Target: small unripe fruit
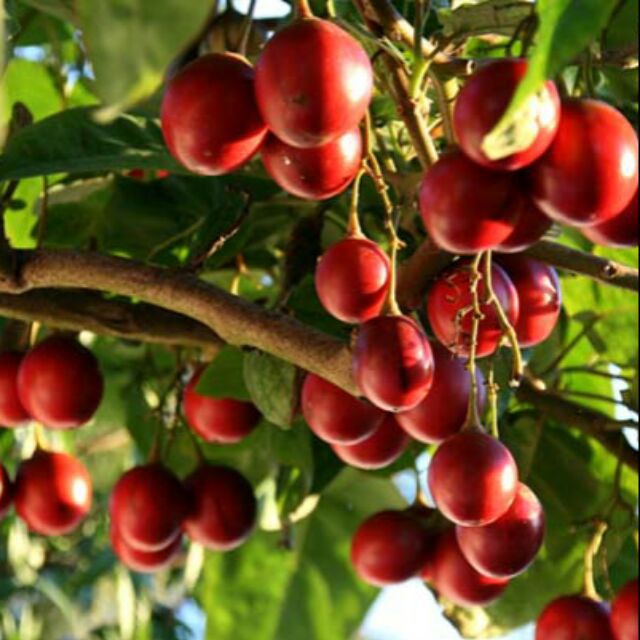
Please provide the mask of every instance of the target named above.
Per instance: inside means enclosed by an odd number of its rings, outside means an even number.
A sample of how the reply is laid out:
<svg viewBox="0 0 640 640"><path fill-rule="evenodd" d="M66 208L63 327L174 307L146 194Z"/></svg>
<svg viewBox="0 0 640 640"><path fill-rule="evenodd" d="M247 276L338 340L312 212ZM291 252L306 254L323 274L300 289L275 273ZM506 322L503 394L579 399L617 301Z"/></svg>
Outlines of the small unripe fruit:
<svg viewBox="0 0 640 640"><path fill-rule="evenodd" d="M569 639L590 640L613 640L608 613L604 605L588 598L577 596L569 596L560 598L554 601L544 610L537 623L535 640L565 640Z"/></svg>
<svg viewBox="0 0 640 640"><path fill-rule="evenodd" d="M29 421L30 417L21 402L19 397L17 381L19 368L24 356L16 352L9 351L0 354L0 427L14 428L24 425Z"/></svg>

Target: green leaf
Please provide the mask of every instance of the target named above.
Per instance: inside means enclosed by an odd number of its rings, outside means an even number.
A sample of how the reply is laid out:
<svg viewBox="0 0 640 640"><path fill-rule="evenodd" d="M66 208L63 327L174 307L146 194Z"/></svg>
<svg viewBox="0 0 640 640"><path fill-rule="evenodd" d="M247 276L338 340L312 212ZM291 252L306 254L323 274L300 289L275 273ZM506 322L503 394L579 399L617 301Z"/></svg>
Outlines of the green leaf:
<svg viewBox="0 0 640 640"><path fill-rule="evenodd" d="M21 0L26 4L41 11L66 21L73 22L75 16L73 0Z"/></svg>
<svg viewBox="0 0 640 640"><path fill-rule="evenodd" d="M232 398L248 402L251 398L245 383L243 369L244 361L244 355L241 350L231 346L225 346L216 356L203 373L197 388L197 392L203 395L218 398Z"/></svg>
<svg viewBox="0 0 640 640"><path fill-rule="evenodd" d="M637 53L638 39L639 5L638 0L624 0L614 14L605 34L605 47L610 50L631 48L635 47Z"/></svg>

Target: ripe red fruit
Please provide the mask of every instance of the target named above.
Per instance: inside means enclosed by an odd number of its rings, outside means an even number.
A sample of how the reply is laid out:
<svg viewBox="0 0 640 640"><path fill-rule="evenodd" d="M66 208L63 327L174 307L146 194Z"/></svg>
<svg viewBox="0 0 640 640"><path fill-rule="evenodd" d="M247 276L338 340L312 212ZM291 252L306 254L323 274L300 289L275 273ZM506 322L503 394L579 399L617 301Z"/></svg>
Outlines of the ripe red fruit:
<svg viewBox="0 0 640 640"><path fill-rule="evenodd" d="M426 396L432 386L434 375L434 361L430 345L421 327L411 319L405 316L381 316L365 322L360 328L354 349L353 370L358 387L366 398L379 408L389 411L408 410L417 406Z"/></svg>
<svg viewBox="0 0 640 640"><path fill-rule="evenodd" d="M499 257L499 264L503 267L516 289L520 305L520 311L517 323L515 327L520 347L531 347L539 344L548 338L554 330L561 312L562 302L561 286L556 270L552 267L521 255L513 255Z"/></svg>
<svg viewBox="0 0 640 640"><path fill-rule="evenodd" d="M605 103L593 100L570 100L563 103L560 127L557 135L549 150L531 169L533 196L539 207L553 219L573 226L587 226L599 224L620 214L630 202L638 186L638 140L634 129L620 112Z"/></svg>
<svg viewBox="0 0 640 640"><path fill-rule="evenodd" d="M470 377L464 362L455 356L443 346L435 341L431 341L435 367L434 383L426 398L414 409L396 415L397 423L416 440L429 444L438 444L460 431L465 421L470 393ZM478 368L477 373L479 393L479 412L483 414L486 403L486 392L483 374Z"/></svg>
<svg viewBox="0 0 640 640"><path fill-rule="evenodd" d="M441 248L455 254L470 254L495 248L513 232L518 212L517 182L512 175L488 170L476 164L457 150L446 154L425 174L420 188L419 201L422 218L429 235Z"/></svg>
<svg viewBox="0 0 640 640"><path fill-rule="evenodd" d="M638 193L637 191L631 202L622 213L599 225L581 228L581 232L586 238L599 245L618 248L630 248L637 247L639 243L639 224L638 201Z"/></svg>
<svg viewBox="0 0 640 640"><path fill-rule="evenodd" d="M313 374L308 374L302 387L301 402L302 414L314 433L325 442L339 444L354 444L361 441L371 435L380 425L384 418L384 413L380 410L355 398L338 387Z"/></svg>
<svg viewBox="0 0 640 640"><path fill-rule="evenodd" d="M355 128L323 146L303 149L291 146L270 134L261 150L262 159L267 171L277 184L286 191L298 197L310 200L324 200L344 192L354 179L360 167L362 158L362 137L359 129Z"/></svg>
<svg viewBox="0 0 640 640"><path fill-rule="evenodd" d="M248 538L255 524L257 505L252 487L243 475L231 468L220 466L200 466L184 483L189 494L190 504L189 512L183 523L183 530L191 539L212 550L227 551L238 547Z"/></svg>
<svg viewBox="0 0 640 640"><path fill-rule="evenodd" d="M399 427L393 415L387 415L381 425L368 437L359 443L351 445L332 445L333 450L339 458L352 467L368 470L380 469L388 466L397 460L407 448L410 440L406 433Z"/></svg>
<svg viewBox="0 0 640 640"><path fill-rule="evenodd" d="M455 266L438 277L428 294L427 313L433 331L440 342L457 356L468 356L470 352L473 317L472 309L473 297L471 293L471 271L468 263ZM477 345L477 356L481 358L493 354L501 342L502 332L497 313L493 305L481 304L481 311L484 317L480 322ZM512 325L516 325L520 312L520 305L516 289L505 271L497 265L492 264L492 285L498 299ZM484 278L479 282L478 291L481 302L486 296Z"/></svg>
<svg viewBox="0 0 640 640"><path fill-rule="evenodd" d="M537 623L535 640L571 640L575 639L586 640L613 640L608 614L604 605L585 597L575 596L567 596L555 600L544 610Z"/></svg>
<svg viewBox="0 0 640 640"><path fill-rule="evenodd" d="M534 493L525 485L520 482L515 499L508 511L496 521L483 527L457 527L456 531L458 543L465 558L478 572L489 577L506 579L514 577L525 571L535 558L543 542L545 530L545 516L542 506Z"/></svg>
<svg viewBox="0 0 640 640"><path fill-rule="evenodd" d="M554 139L560 122L560 98L555 84L551 81L546 82L544 88L531 103L533 111L519 121L520 132L532 141L527 149L499 160L491 160L485 153L482 147L485 136L491 132L505 113L519 85L526 74L528 65L526 60L505 59L494 62L481 68L467 81L456 102L454 113L454 125L456 136L463 151L475 162L488 168L512 171L528 166L543 155Z"/></svg>
<svg viewBox="0 0 640 640"><path fill-rule="evenodd" d="M13 502L14 496L14 488L10 478L6 469L3 465L0 465L0 520L6 516Z"/></svg>
<svg viewBox="0 0 640 640"><path fill-rule="evenodd" d="M134 548L127 544L118 531L116 527L112 523L110 527L110 539L113 550L121 562L131 570L141 573L153 573L169 567L177 555L180 551L183 537L179 536L166 547L157 551L149 552L141 551Z"/></svg>
<svg viewBox="0 0 640 640"><path fill-rule="evenodd" d="M47 536L65 535L75 529L89 512L92 501L92 483L88 471L80 461L68 454L38 450L31 459L24 461L19 468L15 483L14 501L16 512L32 531Z"/></svg>
<svg viewBox="0 0 640 640"><path fill-rule="evenodd" d="M185 418L192 430L207 442L212 443L231 444L239 442L250 434L261 420L261 415L251 403L229 398L215 398L202 395L195 390L204 371L204 367L196 372L185 389L183 401Z"/></svg>
<svg viewBox="0 0 640 640"><path fill-rule="evenodd" d="M508 585L508 580L492 578L481 575L469 564L460 551L454 530L450 530L441 534L437 540L435 550L429 562L427 575L430 575L430 582L440 594L457 605L462 607L485 606L499 598L503 593Z"/></svg>
<svg viewBox="0 0 640 640"><path fill-rule="evenodd" d="M482 526L494 522L506 513L515 499L518 487L518 472L514 458L506 447L496 439L479 430L468 430L455 435L440 446L434 455L429 468L428 477L429 486L436 505L443 515L456 524L464 526Z"/></svg>
<svg viewBox="0 0 640 640"><path fill-rule="evenodd" d="M256 98L263 117L269 127L278 138L290 145L303 148L322 146L355 128L364 116L370 101L373 85L373 71L367 54L358 42L343 30L331 22L317 19L302 19L293 23L276 34L266 45L256 65Z"/></svg>
<svg viewBox="0 0 640 640"><path fill-rule="evenodd" d="M24 356L20 353L8 351L0 354L0 427L8 427L13 428L21 426L28 421L30 417L20 401L18 393L17 379L19 368Z"/></svg>
<svg viewBox="0 0 640 640"><path fill-rule="evenodd" d="M180 535L182 523L187 513L187 495L181 483L170 470L157 462L132 468L120 478L114 488L110 498L109 509L111 521L128 546L140 551L153 552L165 549Z"/></svg>
<svg viewBox="0 0 640 640"><path fill-rule="evenodd" d="M35 346L23 359L19 370L17 383L19 396L24 408L33 418L49 428L58 430L76 428L88 422L98 409L103 395L103 380L97 360L93 354L74 339L60 335L54 335Z"/></svg>
<svg viewBox="0 0 640 640"><path fill-rule="evenodd" d="M361 524L353 538L351 550L351 561L357 573L361 579L375 586L383 586L403 582L413 577L419 572L425 561L427 536L424 528L420 521L409 513L397 511L384 511L374 515Z"/></svg>
<svg viewBox="0 0 640 640"><path fill-rule="evenodd" d="M611 613L611 623L615 640L638 640L639 633L638 620L639 603L638 598L638 581L634 580L621 589L617 595L613 603Z"/></svg>
<svg viewBox="0 0 640 640"><path fill-rule="evenodd" d="M376 317L382 312L387 299L390 283L390 264L389 259L376 243L363 237L348 237L331 246L318 263L315 275L315 286L322 305L333 316L347 323L359 324Z"/></svg>
<svg viewBox="0 0 640 640"><path fill-rule="evenodd" d="M167 144L173 156L186 167L196 173L207 175L221 175L233 171L249 160L258 150L267 135L267 128L260 115L254 96L254 70L242 56L230 53L205 55L189 64L173 78L167 88L162 105L162 129Z"/></svg>
<svg viewBox="0 0 640 640"><path fill-rule="evenodd" d="M539 209L527 193L519 193L517 197L520 201L516 208L518 212L514 227L510 235L495 248L496 251L502 253L517 253L525 250L539 241L549 230L553 224L552 220Z"/></svg>

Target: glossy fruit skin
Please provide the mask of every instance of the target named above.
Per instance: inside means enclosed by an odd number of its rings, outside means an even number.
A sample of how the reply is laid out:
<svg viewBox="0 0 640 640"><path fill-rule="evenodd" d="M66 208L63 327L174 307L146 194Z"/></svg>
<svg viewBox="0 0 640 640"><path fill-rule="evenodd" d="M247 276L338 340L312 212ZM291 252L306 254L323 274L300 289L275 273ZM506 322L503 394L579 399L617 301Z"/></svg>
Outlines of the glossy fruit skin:
<svg viewBox="0 0 640 640"><path fill-rule="evenodd" d="M423 401L415 408L407 412L397 413L396 418L399 425L414 439L427 444L439 444L460 431L465 422L471 385L469 374L464 363L438 342L430 341L434 357L435 370L433 386ZM486 392L483 373L478 369L477 377L480 396L478 405L480 414L484 412L486 404Z"/></svg>
<svg viewBox="0 0 640 640"><path fill-rule="evenodd" d="M484 526L496 521L505 514L514 501L518 488L518 471L514 458L506 447L496 439L481 431L476 429L461 432L444 442L434 454L428 472L429 487L437 507L445 517L456 524L464 526Z"/></svg>
<svg viewBox="0 0 640 640"><path fill-rule="evenodd" d="M390 264L389 259L376 243L363 237L348 237L331 246L325 253L318 263L315 275L315 286L322 305L331 315L344 322L352 324L360 324L380 315L386 303L390 284Z"/></svg>
<svg viewBox="0 0 640 640"><path fill-rule="evenodd" d="M233 171L248 161L259 149L267 134L267 128L260 115L254 96L254 71L250 64L239 55L227 53L217 53L203 56L186 66L169 83L162 104L161 119L164 138L173 156L192 172L205 175L222 175Z"/></svg>
<svg viewBox="0 0 640 640"><path fill-rule="evenodd" d="M525 59L504 59L486 65L474 73L459 94L454 111L454 129L461 148L473 161L489 169L512 171L521 169L531 164L543 155L554 139L560 122L560 98L555 84L551 81L546 82L538 104L536 114L528 120L528 125L532 128L531 135L532 144L526 149L499 160L492 160L481 150L485 136L491 132L505 113L519 85L526 74L528 65Z"/></svg>
<svg viewBox="0 0 640 640"><path fill-rule="evenodd" d="M180 481L165 467L158 463L151 463L128 470L117 482L110 497L109 508L111 523L115 526L127 545L139 551L154 552L165 549L180 535L182 523L188 511L188 496Z"/></svg>
<svg viewBox="0 0 640 640"><path fill-rule="evenodd" d="M14 496L14 486L5 467L0 464L0 520L2 520L7 514L13 504Z"/></svg>
<svg viewBox="0 0 640 640"><path fill-rule="evenodd" d="M442 156L435 165L427 171L420 186L419 197L420 210L425 227L431 239L443 249L456 254L471 254L495 248L513 232L518 212L517 180L509 174L491 171L476 164L459 151L452 151Z"/></svg>
<svg viewBox="0 0 640 640"><path fill-rule="evenodd" d="M395 412L414 408L425 398L433 383L434 373L434 361L430 345L421 327L411 319L405 316L381 316L368 321L360 327L354 349L353 368L354 376L359 388L365 397L376 406L384 410Z"/></svg>
<svg viewBox="0 0 640 640"><path fill-rule="evenodd" d="M189 494L190 506L189 512L183 524L183 530L191 539L210 549L218 551L226 551L237 548L249 537L255 525L257 509L257 504L252 487L243 475L231 468L220 466L200 466L184 483Z"/></svg>
<svg viewBox="0 0 640 640"><path fill-rule="evenodd" d="M79 460L65 453L38 450L31 459L24 461L19 468L15 482L14 503L17 515L28 525L30 530L45 536L58 536L67 534L74 530L87 515L91 507L93 490L90 476L86 468Z"/></svg>
<svg viewBox="0 0 640 640"><path fill-rule="evenodd" d="M520 312L515 328L520 346L526 348L535 346L545 341L551 334L555 328L561 312L562 304L562 296L560 280L555 269L543 263L516 254L499 258L499 263L504 269L516 288L520 305Z"/></svg>
<svg viewBox="0 0 640 640"><path fill-rule="evenodd" d="M255 89L257 101L263 118L273 133L281 140L292 146L303 148L316 147L326 144L355 128L364 116L370 102L373 86L373 72L367 53L356 40L339 27L328 21L313 18L298 20L281 30L267 43L256 65Z"/></svg>
<svg viewBox="0 0 640 640"><path fill-rule="evenodd" d="M427 300L427 313L433 332L442 344L459 357L469 356L473 320L471 311L465 313L457 326L456 322L459 312L470 309L473 303L473 298L470 291L471 275L469 264L463 263L453 267L439 276L429 292ZM496 311L492 305L481 304L481 310L484 316L480 323L477 345L477 356L481 358L491 355L498 348L502 335L502 331ZM492 282L495 293L513 326L517 323L520 313L520 305L516 289L507 274L501 267L494 263L492 267ZM482 279L477 287L481 302L486 295L484 283Z"/></svg>
<svg viewBox="0 0 640 640"><path fill-rule="evenodd" d="M384 511L374 515L361 524L352 540L351 561L359 577L370 584L380 587L403 582L418 574L425 561L427 537L423 525L408 513L397 511Z"/></svg>
<svg viewBox="0 0 640 640"><path fill-rule="evenodd" d="M638 138L633 128L620 112L605 103L593 100L570 100L563 102L560 128L553 143L547 152L531 169L532 193L537 204L550 218L569 225L580 226L598 225L618 215L627 207L638 187Z"/></svg>
<svg viewBox="0 0 640 640"><path fill-rule="evenodd" d="M608 614L604 605L584 597L576 596L566 596L553 601L543 612L537 622L535 640L613 640Z"/></svg>
<svg viewBox="0 0 640 640"><path fill-rule="evenodd" d="M336 444L356 444L371 435L381 424L385 416L384 412L352 396L336 386L313 374L308 374L303 384L301 396L301 407L303 415L312 431L321 439L326 442Z"/></svg>
<svg viewBox="0 0 640 640"><path fill-rule="evenodd" d="M193 431L208 443L232 444L239 442L248 436L256 427L261 419L261 414L251 403L229 398L214 398L198 394L196 389L204 371L203 367L195 373L186 387L183 398L183 410L188 424Z"/></svg>
<svg viewBox="0 0 640 640"><path fill-rule="evenodd" d="M621 589L617 595L613 603L611 613L611 623L615 640L638 640L638 609L639 605L638 594L638 581L634 580Z"/></svg>
<svg viewBox="0 0 640 640"><path fill-rule="evenodd" d="M18 391L17 380L19 368L24 356L17 352L8 351L0 354L0 427L15 428L23 425L29 421L30 417L20 401Z"/></svg>
<svg viewBox="0 0 640 640"><path fill-rule="evenodd" d="M270 134L261 150L262 159L268 173L279 186L292 195L309 200L325 200L344 192L354 179L360 168L362 159L362 136L359 129L355 128L323 146L303 149L291 146Z"/></svg>
<svg viewBox="0 0 640 640"><path fill-rule="evenodd" d="M515 577L525 571L535 558L543 543L545 531L545 516L543 508L535 494L525 485L520 482L516 497L508 511L496 521L483 527L456 527L456 533L459 546L466 560L481 574L489 577L506 579Z"/></svg>
<svg viewBox="0 0 640 640"><path fill-rule="evenodd" d="M409 437L398 425L393 415L387 415L380 426L366 439L354 445L331 445L334 451L339 458L350 466L366 470L375 470L385 468L397 460L405 451L410 441Z"/></svg>
<svg viewBox="0 0 640 640"><path fill-rule="evenodd" d="M113 524L110 527L110 538L112 549L120 561L131 570L140 573L154 573L169 567L179 553L182 545L182 538L180 535L166 547L157 551L151 552L140 551L128 545L116 528Z"/></svg>
<svg viewBox="0 0 640 640"><path fill-rule="evenodd" d="M553 225L553 221L540 210L535 204L528 193L521 192L515 197L519 199L519 204L515 205L518 212L513 230L507 238L501 242L494 250L501 253L519 253L534 245L550 230Z"/></svg>
<svg viewBox="0 0 640 640"><path fill-rule="evenodd" d="M50 429L63 430L77 428L91 420L98 408L102 399L104 385L98 362L93 354L75 340L61 335L53 335L34 347L23 359L18 374L18 391L21 402L26 410L32 417Z"/></svg>
<svg viewBox="0 0 640 640"><path fill-rule="evenodd" d="M581 231L584 236L596 244L608 247L621 248L631 248L638 247L639 243L639 223L638 200L638 193L637 191L631 202L622 213L599 225L587 227L582 227Z"/></svg>
<svg viewBox="0 0 640 640"><path fill-rule="evenodd" d="M479 573L469 564L460 551L454 530L449 530L442 533L437 540L434 554L430 562L430 583L437 589L439 593L459 606L466 607L485 606L498 599L503 593L508 585L508 580L497 579L484 576Z"/></svg>

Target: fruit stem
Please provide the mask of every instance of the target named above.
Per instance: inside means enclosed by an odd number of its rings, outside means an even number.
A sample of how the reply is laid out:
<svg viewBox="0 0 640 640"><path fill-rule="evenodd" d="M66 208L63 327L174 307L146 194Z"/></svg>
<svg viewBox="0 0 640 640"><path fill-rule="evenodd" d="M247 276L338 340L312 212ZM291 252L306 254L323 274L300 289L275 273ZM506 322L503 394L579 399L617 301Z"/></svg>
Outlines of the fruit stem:
<svg viewBox="0 0 640 640"><path fill-rule="evenodd" d="M44 428L42 424L37 421L34 425L34 435L37 449L45 451L48 450L48 445L46 437Z"/></svg>
<svg viewBox="0 0 640 640"><path fill-rule="evenodd" d="M409 93L412 100L417 100L420 94L424 79L431 65L432 58L425 58L423 53L422 42L422 35L431 10L431 0L416 0L415 5L414 32L414 45L413 49L414 59L414 63L411 75L409 89Z"/></svg>
<svg viewBox="0 0 640 640"><path fill-rule="evenodd" d="M314 15L308 0L295 0L295 6L297 19L309 19L314 17Z"/></svg>
<svg viewBox="0 0 640 640"><path fill-rule="evenodd" d="M456 145L456 138L453 123L453 107L458 91L458 84L455 78L443 80L431 66L428 70L429 77L434 87L443 122L443 127L446 139L449 145Z"/></svg>
<svg viewBox="0 0 640 640"><path fill-rule="evenodd" d="M499 439L498 410L498 395L499 387L495 380L495 371L494 362L492 362L489 370L487 382L487 392L491 413L491 434L497 439Z"/></svg>
<svg viewBox="0 0 640 640"><path fill-rule="evenodd" d="M596 527L595 532L586 548L584 559L584 586L583 595L595 601L601 601L600 597L595 584L595 579L594 566L595 560L602 546L603 541L608 528L608 523L603 520L599 520L594 523Z"/></svg>
<svg viewBox="0 0 640 640"><path fill-rule="evenodd" d="M354 180L352 187L352 194L347 231L347 236L354 238L360 238L364 237L359 219L359 198L362 179L367 170L364 161L363 165L358 172Z"/></svg>
<svg viewBox="0 0 640 640"><path fill-rule="evenodd" d="M250 4L242 26L242 30L238 45L238 53L245 58L247 54L247 49L250 41L254 15L257 2L257 0L250 0Z"/></svg>
<svg viewBox="0 0 640 640"><path fill-rule="evenodd" d="M42 193L39 210L39 220L37 234L36 248L40 249L43 244L47 221L49 208L48 205L48 179L46 175L42 177L43 183Z"/></svg>

